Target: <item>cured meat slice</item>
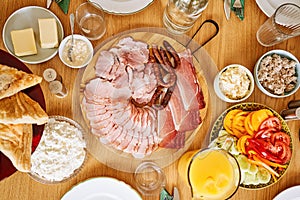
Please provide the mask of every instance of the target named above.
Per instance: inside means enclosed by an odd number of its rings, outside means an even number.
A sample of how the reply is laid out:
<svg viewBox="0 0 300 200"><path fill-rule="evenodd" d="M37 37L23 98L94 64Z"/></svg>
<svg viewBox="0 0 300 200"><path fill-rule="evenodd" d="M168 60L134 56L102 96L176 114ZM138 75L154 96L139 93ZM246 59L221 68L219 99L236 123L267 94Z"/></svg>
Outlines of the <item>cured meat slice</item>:
<svg viewBox="0 0 300 200"><path fill-rule="evenodd" d="M131 37L121 38L115 47L100 53L95 68L95 73L96 77L88 82L84 90L84 97L82 101L82 106L86 114L92 133L99 137L100 142L109 145L114 148L130 154L137 158L141 158L152 153L159 147L175 148L179 148L183 147L185 140L185 132L194 130L201 122L199 110L205 107L205 103L202 91L198 81L190 50L185 51L180 54L181 65L176 69L177 81L171 98L166 108L158 111L149 106L153 96L158 86L157 76L154 72L153 66L148 62L149 56L148 46L145 42L134 41Z"/></svg>
<svg viewBox="0 0 300 200"><path fill-rule="evenodd" d="M147 47L148 45L147 44L143 42L135 41L131 37L127 37L120 40L117 46L117 47L121 48L116 52L118 55L118 57L121 63L125 64L123 65L128 65L137 70L140 71L144 69L144 63L147 63L148 59L149 52Z"/></svg>
<svg viewBox="0 0 300 200"><path fill-rule="evenodd" d="M88 99L94 99L92 100L96 102L108 98L114 100L121 101L119 100L124 101L124 99L128 99L131 95L131 93L130 89L125 84L123 88L118 88L114 87L112 83L99 78L96 78L87 83L85 90L85 97Z"/></svg>
<svg viewBox="0 0 300 200"><path fill-rule="evenodd" d="M205 103L204 99L203 92L198 82L195 69L193 64L192 63L192 56L190 50L187 50L180 54L181 56L181 65L176 69L177 79L177 85L180 91L180 92L184 106L185 106L185 110L195 109L195 106L198 106L198 109L201 109L205 107Z"/></svg>
<svg viewBox="0 0 300 200"><path fill-rule="evenodd" d="M175 129L174 120L173 122L172 114L169 107L164 108L166 109L160 110L158 112L157 119L158 125L158 129L159 137L161 138L165 138L165 136L173 133L174 132L178 132Z"/></svg>
<svg viewBox="0 0 300 200"><path fill-rule="evenodd" d="M116 125L109 131L109 133L108 134L100 138L100 141L105 144L111 144L122 134L123 130L122 128Z"/></svg>
<svg viewBox="0 0 300 200"><path fill-rule="evenodd" d="M115 78L115 76L113 73L109 73L113 70L113 67L115 67L115 62L114 55L112 52L106 51L102 51L99 55L99 56L96 63L95 72L96 76L106 79L111 80Z"/></svg>

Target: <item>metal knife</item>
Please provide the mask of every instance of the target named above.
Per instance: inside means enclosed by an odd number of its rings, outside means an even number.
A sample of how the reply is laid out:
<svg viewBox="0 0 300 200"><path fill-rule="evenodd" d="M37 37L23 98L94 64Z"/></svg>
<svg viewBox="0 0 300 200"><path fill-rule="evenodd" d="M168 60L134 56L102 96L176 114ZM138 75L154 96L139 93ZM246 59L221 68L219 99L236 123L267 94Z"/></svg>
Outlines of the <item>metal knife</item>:
<svg viewBox="0 0 300 200"><path fill-rule="evenodd" d="M52 0L47 0L47 9L49 9L52 3Z"/></svg>
<svg viewBox="0 0 300 200"><path fill-rule="evenodd" d="M224 8L226 19L229 20L230 18L230 14L231 10L230 6L231 8L230 3L231 5L231 0L224 0Z"/></svg>
<svg viewBox="0 0 300 200"><path fill-rule="evenodd" d="M173 200L180 200L180 195L178 190L177 187L174 187L173 190Z"/></svg>

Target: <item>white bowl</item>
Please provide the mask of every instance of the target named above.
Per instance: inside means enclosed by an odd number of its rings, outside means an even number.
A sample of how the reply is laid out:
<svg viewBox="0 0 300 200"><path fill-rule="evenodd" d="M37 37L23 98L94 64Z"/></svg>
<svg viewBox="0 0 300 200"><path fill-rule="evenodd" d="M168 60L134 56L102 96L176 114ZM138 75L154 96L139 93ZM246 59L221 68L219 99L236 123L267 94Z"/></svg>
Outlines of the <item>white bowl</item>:
<svg viewBox="0 0 300 200"><path fill-rule="evenodd" d="M293 94L299 89L300 85L300 75L299 77L300 69L300 65L298 59L292 54L286 51L282 50L273 50L269 51L260 57L256 63L254 70L254 77L256 84L261 91L265 94L271 97L278 98L282 98L287 97ZM261 61L267 56L275 54L282 56L280 57L285 57L291 60L297 61L295 62L299 64L296 65L296 71L297 81L296 85L294 89L288 92L286 92L282 95L278 95L273 93L265 88L260 82L258 79L258 70L260 69L260 65Z"/></svg>
<svg viewBox="0 0 300 200"><path fill-rule="evenodd" d="M93 47L91 42L85 37L81 35L75 34L74 35L75 45L73 48L73 52L74 56L78 55L76 60L76 58L75 57L75 61L71 62L70 61L68 58L67 53L67 49L69 49L65 46L71 41L71 35L70 35L63 39L61 43L60 44L59 49L58 51L60 60L66 65L72 68L80 68L84 67L90 63L92 59L93 55ZM83 47L75 43L78 42L79 40L83 41L87 46ZM78 60L81 59L83 60Z"/></svg>
<svg viewBox="0 0 300 200"><path fill-rule="evenodd" d="M86 149L85 134L84 129L75 121L69 118L62 116L49 116L49 120L44 129L48 131L47 133L43 132L42 138L37 148L32 156L32 165L31 170L28 174L31 178L38 182L45 184L55 184L64 182L76 176L82 168L83 168L88 157ZM47 154L52 155L57 155L56 158L60 153L62 156L59 158L63 159L54 161L52 156L46 156ZM70 151L70 142L76 142L76 144L72 144L73 146ZM74 160L74 157L70 158L70 154L74 155L78 160ZM47 174L43 174L41 173L47 171ZM45 152L45 151L50 148L52 149ZM75 153L74 153L74 149L77 149ZM44 157L40 157L40 155L44 155ZM54 136L50 136L51 133ZM64 156L61 154L66 154Z"/></svg>
<svg viewBox="0 0 300 200"><path fill-rule="evenodd" d="M230 103L235 103L243 101L247 99L252 93L254 89L254 81L252 73L245 67L239 64L231 64L222 69L216 76L214 80L214 89L218 97L224 101ZM230 98L229 95L224 94L224 93L220 87L220 83L221 85L222 83L220 80L220 78L224 72L233 68L238 68L239 71L243 71L246 73L247 77L250 82L250 84L245 95L238 98Z"/></svg>

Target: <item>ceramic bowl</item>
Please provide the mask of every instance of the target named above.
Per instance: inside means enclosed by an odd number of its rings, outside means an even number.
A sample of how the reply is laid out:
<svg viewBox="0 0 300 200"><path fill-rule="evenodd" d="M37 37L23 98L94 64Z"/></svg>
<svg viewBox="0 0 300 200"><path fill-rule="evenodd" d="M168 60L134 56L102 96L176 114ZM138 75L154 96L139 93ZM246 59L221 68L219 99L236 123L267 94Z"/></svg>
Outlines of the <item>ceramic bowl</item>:
<svg viewBox="0 0 300 200"><path fill-rule="evenodd" d="M272 50L267 52L260 57L256 63L254 70L254 77L256 84L261 91L265 94L271 97L278 98L282 98L287 97L293 94L299 89L300 85L300 75L299 77L300 69L300 65L298 59L292 54L286 51L282 50ZM294 87L292 90L286 91L280 94L277 94L273 91L269 89L265 86L263 85L262 81L259 80L259 70L261 70L263 60L268 57L269 59L276 54L278 55L282 58L287 58L288 60L292 60L296 62L295 69L296 72L294 76L296 76L296 83L294 83ZM275 79L272 77L269 77L276 81L279 78L283 80L285 80L288 78L281 76L285 73L282 72L283 68L279 73L280 77L278 76L274 77ZM270 72L266 72L263 74L271 74ZM270 63L266 65L270 66Z"/></svg>
<svg viewBox="0 0 300 200"><path fill-rule="evenodd" d="M72 35L70 35L64 38L60 44L58 52L59 53L59 57L62 62L69 67L74 68L81 68L86 66L91 62L93 55L93 47L91 42L85 37L81 35L75 34L74 33L74 38L75 44L73 48L73 61L70 61L67 54L68 48L70 44Z"/></svg>
<svg viewBox="0 0 300 200"><path fill-rule="evenodd" d="M247 99L252 93L254 89L254 81L252 73L245 67L239 64L231 64L222 69L216 76L214 80L214 89L218 97L224 101L230 103L235 103L243 101ZM248 84L245 83L248 82Z"/></svg>
<svg viewBox="0 0 300 200"><path fill-rule="evenodd" d="M32 165L31 170L28 174L32 178L36 181L45 184L55 184L64 182L76 176L83 167L87 159L87 155L85 137L83 128L79 124L73 120L63 116L49 116L49 121L45 125L43 134L40 142L36 150L32 155L31 160Z"/></svg>

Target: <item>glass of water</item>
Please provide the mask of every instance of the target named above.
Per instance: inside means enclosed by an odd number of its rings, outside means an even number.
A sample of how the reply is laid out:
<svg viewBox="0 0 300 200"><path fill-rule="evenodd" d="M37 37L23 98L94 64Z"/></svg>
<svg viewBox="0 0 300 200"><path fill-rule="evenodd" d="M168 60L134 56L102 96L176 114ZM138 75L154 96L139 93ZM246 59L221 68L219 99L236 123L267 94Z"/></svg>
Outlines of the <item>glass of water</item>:
<svg viewBox="0 0 300 200"><path fill-rule="evenodd" d="M200 17L201 13L205 10L208 4L208 0L168 0L168 3L164 11L163 18L163 22L168 31L175 34L182 34L190 30L194 24L196 20Z"/></svg>
<svg viewBox="0 0 300 200"><path fill-rule="evenodd" d="M76 21L79 27L81 34L86 37L90 40L95 40L99 39L103 36L106 31L106 25L103 10L99 4L92 2L85 2L80 5L76 10Z"/></svg>
<svg viewBox="0 0 300 200"><path fill-rule="evenodd" d="M283 4L277 8L274 14L261 25L257 32L256 36L259 43L264 46L271 46L279 43L287 39L300 35L300 8L298 5L290 3L285 3L287 4Z"/></svg>

